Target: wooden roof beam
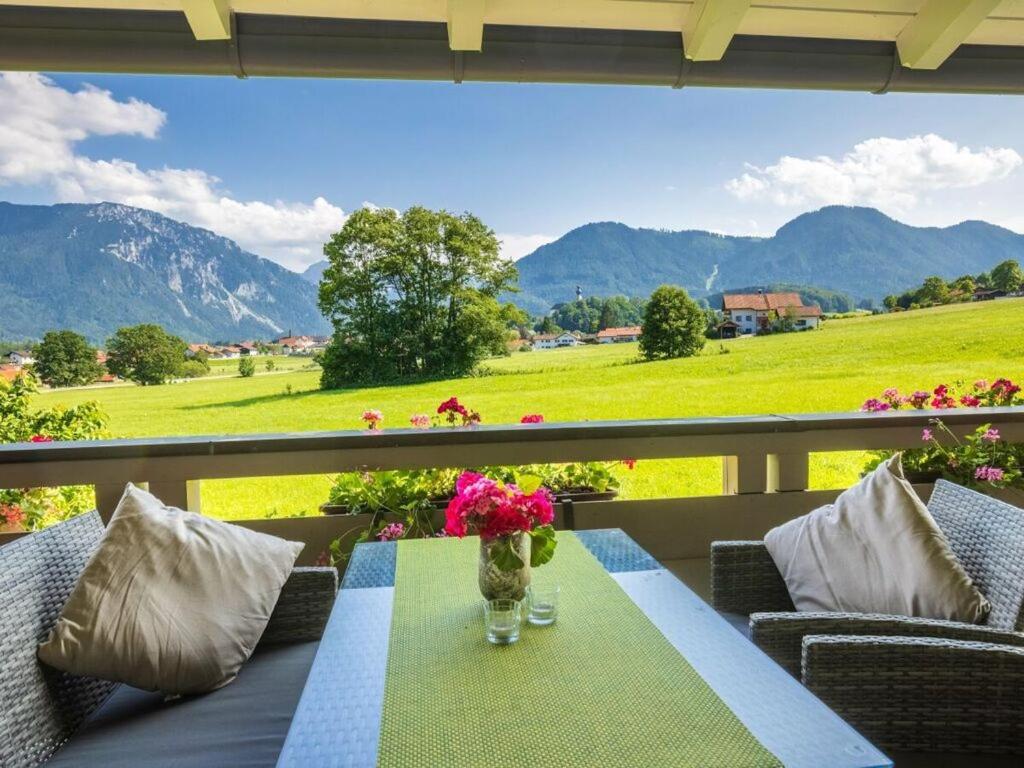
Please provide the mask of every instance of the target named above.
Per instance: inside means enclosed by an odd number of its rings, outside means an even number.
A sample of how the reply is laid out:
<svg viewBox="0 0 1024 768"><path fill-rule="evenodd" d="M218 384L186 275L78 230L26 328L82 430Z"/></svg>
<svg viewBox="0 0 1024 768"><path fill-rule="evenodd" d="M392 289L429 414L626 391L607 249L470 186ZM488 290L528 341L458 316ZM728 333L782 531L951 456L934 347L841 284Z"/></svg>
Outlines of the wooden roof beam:
<svg viewBox="0 0 1024 768"><path fill-rule="evenodd" d="M447 0L447 25L450 49L454 51L482 51L482 44L484 10L485 0Z"/></svg>
<svg viewBox="0 0 1024 768"><path fill-rule="evenodd" d="M897 48L902 66L914 69L937 69L989 15L1000 4L1001 0L927 0L913 19L907 23L896 39Z"/></svg>
<svg viewBox="0 0 1024 768"><path fill-rule="evenodd" d="M231 38L231 10L229 0L182 0L182 7L196 40L226 40Z"/></svg>
<svg viewBox="0 0 1024 768"><path fill-rule="evenodd" d="M683 42L683 51L686 58L695 61L716 61L722 58L750 6L750 0L695 0L684 20L682 32Z"/></svg>

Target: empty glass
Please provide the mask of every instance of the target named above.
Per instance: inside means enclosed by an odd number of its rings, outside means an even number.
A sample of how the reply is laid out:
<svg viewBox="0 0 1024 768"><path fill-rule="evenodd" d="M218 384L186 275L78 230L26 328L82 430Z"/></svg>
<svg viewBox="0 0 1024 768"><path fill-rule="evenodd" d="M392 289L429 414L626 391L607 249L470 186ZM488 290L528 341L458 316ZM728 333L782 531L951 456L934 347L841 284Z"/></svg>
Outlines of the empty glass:
<svg viewBox="0 0 1024 768"><path fill-rule="evenodd" d="M528 602L528 621L532 624L540 626L546 626L554 623L557 617L558 603L560 591L559 586L542 586L531 584L528 588L527 598Z"/></svg>
<svg viewBox="0 0 1024 768"><path fill-rule="evenodd" d="M484 602L485 627L487 640L494 644L509 644L514 643L519 639L521 620L521 603L516 600L502 598Z"/></svg>

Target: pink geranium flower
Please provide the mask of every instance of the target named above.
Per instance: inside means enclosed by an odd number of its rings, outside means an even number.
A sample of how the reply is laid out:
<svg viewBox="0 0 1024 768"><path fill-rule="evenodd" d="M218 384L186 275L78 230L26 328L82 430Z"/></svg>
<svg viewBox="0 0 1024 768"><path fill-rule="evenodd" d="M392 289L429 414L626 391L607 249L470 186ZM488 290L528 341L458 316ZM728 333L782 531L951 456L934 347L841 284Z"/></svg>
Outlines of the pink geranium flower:
<svg viewBox="0 0 1024 768"><path fill-rule="evenodd" d="M1004 476L1004 472L1001 468L989 466L983 466L977 468L975 471L975 478L979 480L991 482L999 482L1003 480Z"/></svg>
<svg viewBox="0 0 1024 768"><path fill-rule="evenodd" d="M400 522L396 522L386 526L378 533L377 538L380 541L392 541L401 538L405 532L404 524Z"/></svg>
<svg viewBox="0 0 1024 768"><path fill-rule="evenodd" d="M415 414L410 419L410 423L414 429L427 429L431 427L430 417L425 414Z"/></svg>
<svg viewBox="0 0 1024 768"><path fill-rule="evenodd" d="M932 430L928 428L922 429L921 440L927 442L933 440L934 436Z"/></svg>
<svg viewBox="0 0 1024 768"><path fill-rule="evenodd" d="M51 437L39 434L36 434L30 438L30 443L48 443L53 442L53 438Z"/></svg>
<svg viewBox="0 0 1024 768"><path fill-rule="evenodd" d="M891 406L890 404L874 398L868 399L870 400L865 401L860 410L866 412L882 412L890 410Z"/></svg>
<svg viewBox="0 0 1024 768"><path fill-rule="evenodd" d="M521 417L520 423L527 424L541 423L544 422L544 417L540 414L527 414Z"/></svg>
<svg viewBox="0 0 1024 768"><path fill-rule="evenodd" d="M989 428L981 437L982 440L987 442L992 443L998 442L1001 438L998 429L993 428Z"/></svg>
<svg viewBox="0 0 1024 768"><path fill-rule="evenodd" d="M529 532L536 527L550 525L554 519L554 510L550 493L542 487L529 494L525 493L513 484L503 484L477 473L465 472L456 481L456 494L447 506L445 531L448 535L462 537L473 530L486 540L506 536L519 532Z"/></svg>
<svg viewBox="0 0 1024 768"><path fill-rule="evenodd" d="M369 409L364 411L361 418L365 422L370 430L374 430L378 429L383 420L383 415L381 411L374 409Z"/></svg>
<svg viewBox="0 0 1024 768"><path fill-rule="evenodd" d="M912 406L917 409L923 409L930 396L928 392L919 390L909 396L909 401Z"/></svg>
<svg viewBox="0 0 1024 768"><path fill-rule="evenodd" d="M632 470L636 467L637 460L633 458L627 458L622 460L621 459L621 463L627 467L627 469Z"/></svg>

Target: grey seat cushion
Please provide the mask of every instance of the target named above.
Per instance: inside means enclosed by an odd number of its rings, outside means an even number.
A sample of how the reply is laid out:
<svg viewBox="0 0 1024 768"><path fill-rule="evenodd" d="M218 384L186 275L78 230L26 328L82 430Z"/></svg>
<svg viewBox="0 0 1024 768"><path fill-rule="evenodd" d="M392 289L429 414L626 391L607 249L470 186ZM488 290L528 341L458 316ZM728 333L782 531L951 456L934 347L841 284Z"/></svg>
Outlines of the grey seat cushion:
<svg viewBox="0 0 1024 768"><path fill-rule="evenodd" d="M72 738L46 765L50 768L206 768L275 766L319 643L311 642L258 649L231 684L207 694L165 702L163 695L121 685Z"/></svg>
<svg viewBox="0 0 1024 768"><path fill-rule="evenodd" d="M719 611L719 615L742 634L749 639L750 633L749 616L742 613L738 613Z"/></svg>

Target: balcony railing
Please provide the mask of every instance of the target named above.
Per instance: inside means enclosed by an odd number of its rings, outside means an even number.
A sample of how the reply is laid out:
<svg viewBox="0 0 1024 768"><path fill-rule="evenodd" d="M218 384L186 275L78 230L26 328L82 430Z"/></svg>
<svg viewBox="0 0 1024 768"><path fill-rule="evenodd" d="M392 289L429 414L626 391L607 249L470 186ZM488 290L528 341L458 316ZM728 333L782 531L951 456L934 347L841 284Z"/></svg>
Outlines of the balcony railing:
<svg viewBox="0 0 1024 768"><path fill-rule="evenodd" d="M965 435L983 423L993 423L1009 442L1024 442L1024 408L992 408L936 412L905 411L880 414L847 413L473 427L464 429L401 430L143 439L0 446L0 488L94 484L98 507L104 516L111 514L127 482L144 483L168 504L201 512L200 480L316 474L358 470L496 465L603 460L723 457L723 492L717 496L577 503L572 522L578 528L621 527L658 558L665 560L706 558L711 540L760 537L771 527L833 499L837 490L809 491L809 455L818 452L908 448L921 445L921 430L938 414L953 432ZM242 521L238 524L307 542L301 561L311 562L333 538L366 524L365 518L336 516Z"/></svg>

